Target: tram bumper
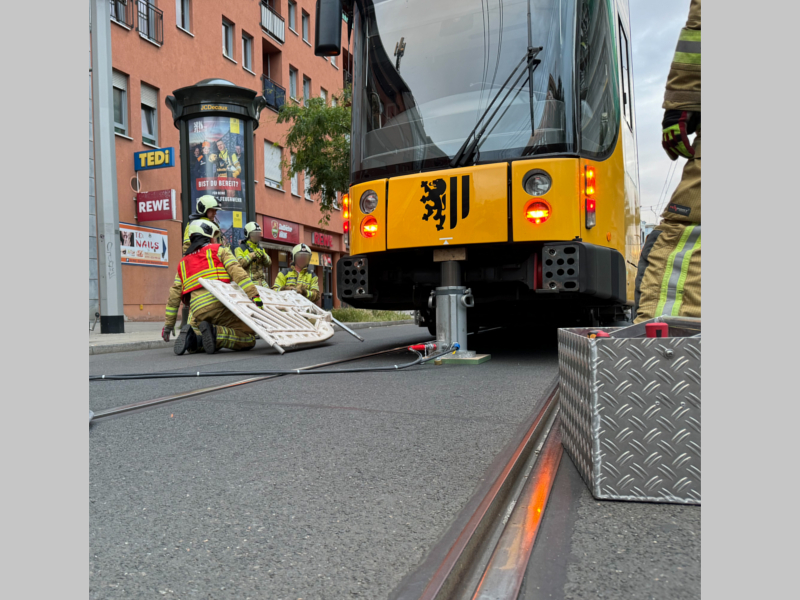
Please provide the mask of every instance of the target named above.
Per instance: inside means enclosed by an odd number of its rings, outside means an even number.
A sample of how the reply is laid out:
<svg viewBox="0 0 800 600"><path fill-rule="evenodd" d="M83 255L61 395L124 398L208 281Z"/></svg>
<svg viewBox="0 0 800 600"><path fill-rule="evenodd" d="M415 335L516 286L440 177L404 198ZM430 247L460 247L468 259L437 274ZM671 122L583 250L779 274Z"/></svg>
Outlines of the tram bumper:
<svg viewBox="0 0 800 600"><path fill-rule="evenodd" d="M541 254L541 287L536 287L536 293L577 293L603 300L609 300L623 304L627 302L626 288L627 284L625 261L621 253L614 249L576 241L569 242L553 242L544 244Z"/></svg>

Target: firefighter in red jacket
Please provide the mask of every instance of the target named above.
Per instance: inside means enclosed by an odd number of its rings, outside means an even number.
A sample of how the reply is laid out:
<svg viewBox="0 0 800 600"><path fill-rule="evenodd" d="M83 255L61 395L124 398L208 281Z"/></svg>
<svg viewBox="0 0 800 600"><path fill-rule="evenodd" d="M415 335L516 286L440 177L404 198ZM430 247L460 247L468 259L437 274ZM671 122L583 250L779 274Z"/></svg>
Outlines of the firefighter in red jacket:
<svg viewBox="0 0 800 600"><path fill-rule="evenodd" d="M227 283L235 281L255 304L261 308L262 304L255 286L229 250L214 241L215 236L219 236L219 228L215 223L205 220L196 220L188 228L190 244L185 256L181 261L167 302L164 328L161 336L167 343L174 327L180 302L189 298L191 310L188 327L183 328L175 344L175 353L180 355L187 351L192 353L201 349L210 354L222 348L234 350L249 350L255 346L256 339L252 330L242 322L209 291L202 287L200 279L214 279Z"/></svg>

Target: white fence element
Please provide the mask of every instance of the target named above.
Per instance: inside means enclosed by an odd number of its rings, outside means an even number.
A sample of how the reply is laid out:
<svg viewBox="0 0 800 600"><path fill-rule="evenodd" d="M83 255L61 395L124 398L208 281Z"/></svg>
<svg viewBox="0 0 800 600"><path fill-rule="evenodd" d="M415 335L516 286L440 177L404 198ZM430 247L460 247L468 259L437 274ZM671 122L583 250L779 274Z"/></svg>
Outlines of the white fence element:
<svg viewBox="0 0 800 600"><path fill-rule="evenodd" d="M318 307L307 299L293 291L285 291L277 292L268 288L256 286L263 303L263 308L257 307L242 289L235 283L224 283L220 281L200 279L201 285L215 296L243 322L282 355L286 348L295 348L319 344L331 338L334 334L331 314Z"/></svg>

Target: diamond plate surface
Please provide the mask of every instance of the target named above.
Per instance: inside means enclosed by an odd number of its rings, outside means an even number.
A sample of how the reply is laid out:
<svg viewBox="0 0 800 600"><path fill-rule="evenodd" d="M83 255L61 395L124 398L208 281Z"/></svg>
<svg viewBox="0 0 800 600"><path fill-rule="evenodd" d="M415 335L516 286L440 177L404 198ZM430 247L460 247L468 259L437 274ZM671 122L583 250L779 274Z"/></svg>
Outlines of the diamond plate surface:
<svg viewBox="0 0 800 600"><path fill-rule="evenodd" d="M611 338L589 339L586 335L588 329L559 329L560 400L563 444L596 498L694 504L700 504L701 498L701 370L701 337L641 338Z"/></svg>

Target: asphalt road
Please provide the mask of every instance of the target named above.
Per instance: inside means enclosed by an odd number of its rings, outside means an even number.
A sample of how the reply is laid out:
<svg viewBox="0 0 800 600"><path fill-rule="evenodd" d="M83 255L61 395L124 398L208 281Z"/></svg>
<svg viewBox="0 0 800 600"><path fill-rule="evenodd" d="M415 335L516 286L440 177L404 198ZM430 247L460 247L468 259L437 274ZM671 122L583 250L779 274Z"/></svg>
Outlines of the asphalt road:
<svg viewBox="0 0 800 600"><path fill-rule="evenodd" d="M691 600L700 598L701 508L697 506L615 501L595 501L569 456L564 452L518 600L573 600L602 598L640 600Z"/></svg>
<svg viewBox="0 0 800 600"><path fill-rule="evenodd" d="M470 348L493 353L491 362L473 367L431 365L401 372L285 377L93 423L90 428L90 598L174 598L243 599L384 598L425 556L475 490L492 461L553 382L557 372L555 335L540 339L493 332L471 339ZM213 369L295 368L429 339L426 331L412 325L358 331L367 341L362 344L341 332L326 346L278 356L261 344L253 352L175 357L170 349L90 356L91 374ZM99 410L234 380L221 378L90 383L90 409ZM363 360L359 365L384 365L408 361L409 354Z"/></svg>

